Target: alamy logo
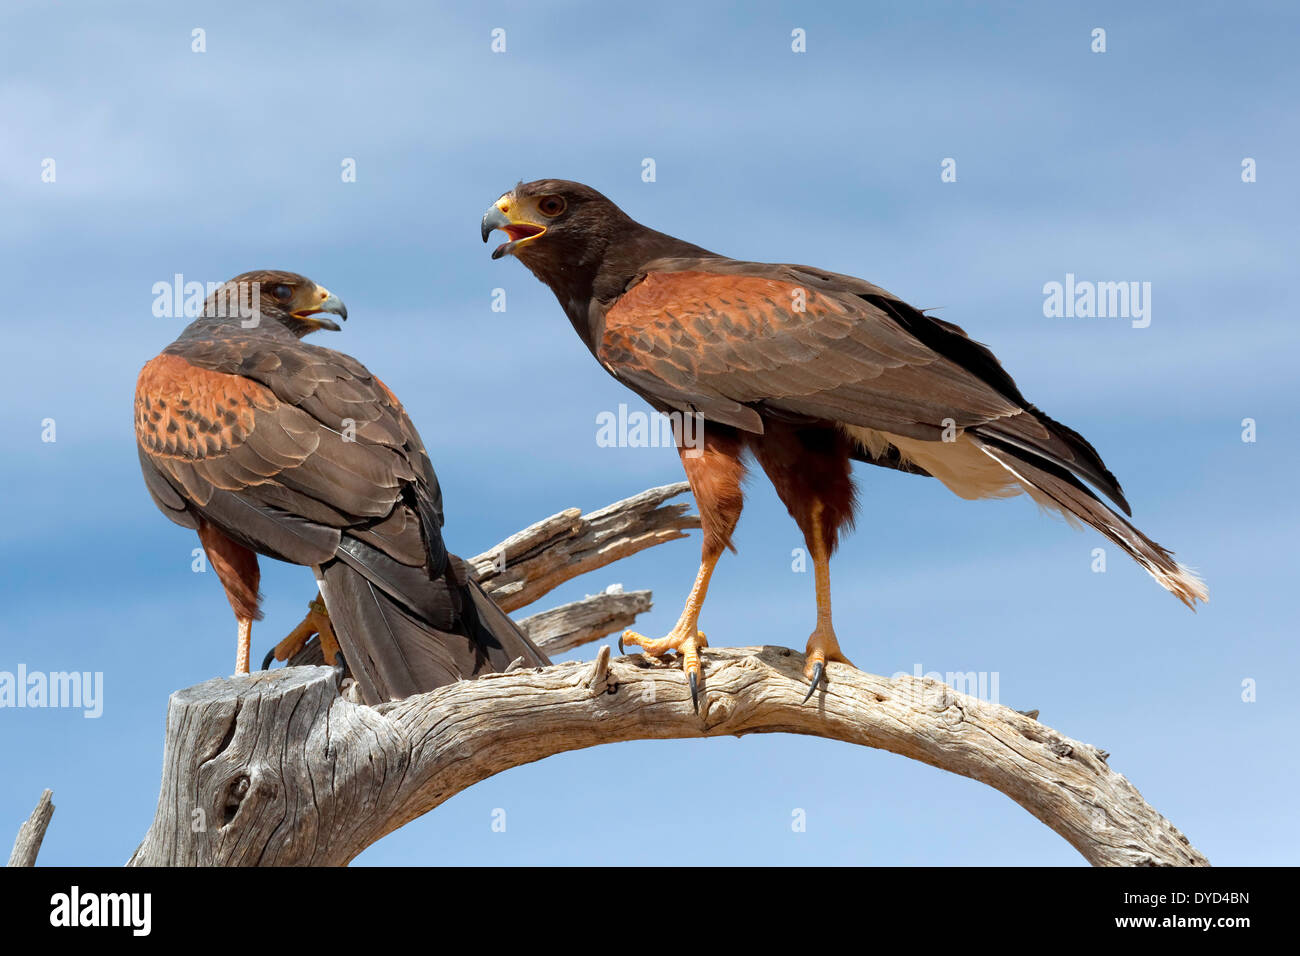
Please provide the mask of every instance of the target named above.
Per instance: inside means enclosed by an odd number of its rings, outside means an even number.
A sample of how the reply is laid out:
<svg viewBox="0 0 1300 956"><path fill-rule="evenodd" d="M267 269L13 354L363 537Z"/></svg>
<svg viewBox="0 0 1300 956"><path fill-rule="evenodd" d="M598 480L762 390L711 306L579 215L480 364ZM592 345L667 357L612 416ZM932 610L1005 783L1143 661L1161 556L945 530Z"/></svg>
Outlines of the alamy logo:
<svg viewBox="0 0 1300 956"><path fill-rule="evenodd" d="M1067 273L1064 282L1049 281L1041 288L1044 295L1043 315L1050 318L1129 318L1133 328L1147 328L1151 321L1151 282L1095 282L1077 279L1073 273Z"/></svg>
<svg viewBox="0 0 1300 956"><path fill-rule="evenodd" d="M83 717L93 719L101 716L103 709L103 672L52 672L28 671L26 664L19 664L16 672L0 671L0 708L71 708L83 710Z"/></svg>
<svg viewBox="0 0 1300 956"><path fill-rule="evenodd" d="M918 702L928 705L943 701L947 698L947 689L993 704L999 703L1000 673L983 671L953 672L923 671L921 663L916 663L912 672L898 671L891 676L896 681L905 677L913 677L916 681L898 685L901 698L910 693L916 696Z"/></svg>
<svg viewBox="0 0 1300 956"><path fill-rule="evenodd" d="M598 413L594 422L597 426L596 441L598 447L639 448L677 447L684 450L685 457L696 458L702 455L704 432L704 417L699 413L630 411L626 403L620 403L617 412L603 411Z"/></svg>
<svg viewBox="0 0 1300 956"><path fill-rule="evenodd" d="M151 893L82 893L77 885L73 885L68 893L56 893L51 898L50 925L56 927L130 927L134 936L148 936L151 931Z"/></svg>
<svg viewBox="0 0 1300 956"><path fill-rule="evenodd" d="M160 281L153 284L151 291L154 296L151 313L157 318L195 318L203 314L209 298L213 298L213 303L206 313L212 317L223 318L228 317L239 318L244 328L255 328L260 322L260 282L215 282L185 281L183 274L176 273L170 282Z"/></svg>

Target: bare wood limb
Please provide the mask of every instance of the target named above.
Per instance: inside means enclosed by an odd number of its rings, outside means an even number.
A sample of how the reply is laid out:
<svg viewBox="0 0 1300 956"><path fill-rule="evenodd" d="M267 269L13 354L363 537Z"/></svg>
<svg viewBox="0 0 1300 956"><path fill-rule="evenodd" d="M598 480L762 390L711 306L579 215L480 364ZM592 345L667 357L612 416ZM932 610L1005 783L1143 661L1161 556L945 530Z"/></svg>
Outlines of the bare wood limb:
<svg viewBox="0 0 1300 956"><path fill-rule="evenodd" d="M787 732L814 735L887 750L987 783L1017 801L1098 865L1208 865L1208 861L1121 776L1106 765L1106 753L1055 732L1027 714L962 695L937 682L907 676L890 680L834 663L829 685L803 705L802 656L784 648L709 648L700 714L694 713L681 669L639 656L612 659L604 646L592 662L514 669L372 709L340 695L331 669L303 666L208 682L173 694L169 703L162 786L155 820L131 862L140 865L342 865L383 836L494 773L565 751L627 740ZM564 581L655 544L679 538L699 521L681 504L664 504L688 488L681 483L651 490L586 515L570 508L524 530L470 562L485 588L509 610L524 606ZM534 615L520 623L551 653L576 647L628 625L651 604L649 591L603 593Z"/></svg>
<svg viewBox="0 0 1300 956"><path fill-rule="evenodd" d="M651 609L652 603L651 591L646 590L608 592L592 596L533 615L518 622L520 626L539 647L549 654L559 653L600 639L616 631L631 627L638 615Z"/></svg>
<svg viewBox="0 0 1300 956"><path fill-rule="evenodd" d="M685 493L690 486L684 481L651 489L583 516L575 508L558 513L514 535L468 562L485 590L507 612L528 605L566 581L653 546L684 537L687 530L699 527L699 517L688 513L687 503L665 504L667 500Z"/></svg>
<svg viewBox="0 0 1300 956"><path fill-rule="evenodd" d="M480 678L372 709L338 697L332 672L325 668L289 668L246 677L214 680L174 694L169 707L164 783L154 824L131 862L140 865L341 865L386 834L489 776L557 753L620 741L785 732L808 734L888 750L988 784L1020 803L1097 865L1207 865L1208 861L1092 748L1012 710L955 692L942 683L906 676L890 679L832 663L827 687L804 706L803 656L782 647L710 648L704 652L706 678L699 715L693 712L681 669L638 656L563 664ZM196 808L210 823L205 831L176 824L194 818Z"/></svg>
<svg viewBox="0 0 1300 956"><path fill-rule="evenodd" d="M29 819L21 825L8 862L8 867L33 867L55 808L52 802L52 790L45 789Z"/></svg>

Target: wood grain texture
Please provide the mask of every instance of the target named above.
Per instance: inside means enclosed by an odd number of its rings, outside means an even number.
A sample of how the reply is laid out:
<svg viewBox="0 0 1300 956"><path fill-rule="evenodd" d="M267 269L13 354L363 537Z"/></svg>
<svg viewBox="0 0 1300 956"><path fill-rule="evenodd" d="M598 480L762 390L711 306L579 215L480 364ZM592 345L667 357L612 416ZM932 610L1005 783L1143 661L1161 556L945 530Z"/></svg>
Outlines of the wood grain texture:
<svg viewBox="0 0 1300 956"><path fill-rule="evenodd" d="M887 750L986 783L1010 797L1063 837L1094 865L1208 865L1208 861L1120 775L1108 766L1105 752L1062 735L1027 714L961 694L938 682L907 676L890 679L832 663L828 683L804 705L803 656L785 647L706 648L705 681L698 715L679 666L637 655L613 659L603 646L594 660L511 670L372 708L339 691L337 675L327 667L300 666L211 681L173 694L169 702L161 789L154 822L130 862L134 865L345 865L370 844L489 776L557 753L628 740L727 736L778 732L806 734ZM682 482L649 491L585 515L571 508L533 525L472 561L485 589L512 608L524 605L565 580L655 544L679 538L699 520L666 500L688 490ZM567 650L622 627L650 605L650 592L601 593L521 621L546 651Z"/></svg>
<svg viewBox="0 0 1300 956"><path fill-rule="evenodd" d="M664 503L689 491L687 482L678 482L649 490L584 515L573 507L542 520L468 561L483 588L504 610L511 611L527 605L568 580L648 548L684 537L687 530L699 527L699 517L688 513L688 503Z"/></svg>
<svg viewBox="0 0 1300 956"><path fill-rule="evenodd" d="M532 615L519 621L519 625L534 642L549 655L559 653L597 640L616 631L620 632L632 626L637 616L650 610L652 606L652 596L649 590L608 592L592 596Z"/></svg>
<svg viewBox="0 0 1300 956"><path fill-rule="evenodd" d="M906 676L891 679L832 663L827 686L804 705L803 656L787 648L708 648L704 653L706 680L698 715L679 667L637 656L562 664L488 676L371 709L339 697L331 669L302 667L212 681L174 694L169 705L162 791L154 824L131 862L136 865L343 865L381 837L489 776L557 753L627 740L710 737L779 732L807 734L887 750L985 783L1006 794L1071 843L1094 865L1209 865L1205 857L1093 748L1006 707L963 695L937 682ZM199 810L207 828L193 828Z"/></svg>
<svg viewBox="0 0 1300 956"><path fill-rule="evenodd" d="M52 791L46 788L28 820L21 825L8 862L8 867L33 867L55 808L52 802Z"/></svg>

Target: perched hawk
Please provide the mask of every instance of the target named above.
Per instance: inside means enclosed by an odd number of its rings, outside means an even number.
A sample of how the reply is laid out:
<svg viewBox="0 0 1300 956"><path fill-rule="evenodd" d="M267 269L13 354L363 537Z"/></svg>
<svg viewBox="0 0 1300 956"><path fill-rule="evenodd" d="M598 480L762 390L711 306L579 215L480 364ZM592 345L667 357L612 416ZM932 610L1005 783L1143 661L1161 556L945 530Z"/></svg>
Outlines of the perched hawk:
<svg viewBox="0 0 1300 956"><path fill-rule="evenodd" d="M446 550L441 534L443 511L438 481L417 430L393 393L354 358L300 341L314 330L340 328L328 315L347 319L341 300L299 274L261 270L241 275L213 292L202 315L140 372L135 397L135 428L143 476L157 506L174 522L196 530L238 620L237 673L248 673L251 621L260 617L258 554L314 568L327 614L318 610L272 653L284 661L318 629L328 662L339 648L367 703L396 699L506 667L517 657L534 666L548 660L468 576L464 563Z"/></svg>
<svg viewBox="0 0 1300 956"><path fill-rule="evenodd" d="M828 661L847 663L832 626L828 563L841 529L853 524L855 505L852 459L933 477L967 500L1027 493L1040 504L1092 526L1128 553L1161 584L1189 606L1208 597L1202 581L1088 489L1086 481L1130 515L1119 484L1087 440L1027 401L991 351L957 326L922 313L870 282L806 266L736 261L640 225L594 189L566 180L541 180L519 185L493 203L481 221L483 240L498 228L509 236L492 256L513 255L553 291L579 336L605 369L660 411L703 416L701 447L681 449L683 465L699 507L703 531L702 562L679 622L665 638L651 641L631 631L622 638L652 654L680 651L698 704L699 648L706 643L696 626L714 566L730 540L742 508L743 454L752 452L803 533L815 566L817 624L808 642L805 672L816 689Z"/></svg>

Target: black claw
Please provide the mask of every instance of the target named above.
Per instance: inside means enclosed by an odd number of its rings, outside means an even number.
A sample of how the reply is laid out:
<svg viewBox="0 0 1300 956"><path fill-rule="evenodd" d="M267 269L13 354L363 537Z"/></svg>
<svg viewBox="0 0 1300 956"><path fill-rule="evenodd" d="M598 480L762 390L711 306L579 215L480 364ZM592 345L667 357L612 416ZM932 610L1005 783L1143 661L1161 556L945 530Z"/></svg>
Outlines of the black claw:
<svg viewBox="0 0 1300 956"><path fill-rule="evenodd" d="M698 713L699 708L698 687L698 681L696 672L690 671L688 675L694 712Z"/></svg>
<svg viewBox="0 0 1300 956"><path fill-rule="evenodd" d="M618 641L618 647L621 655L625 655L624 647L621 635Z"/></svg>
<svg viewBox="0 0 1300 956"><path fill-rule="evenodd" d="M336 659L333 666L336 678L341 685L347 673L347 665L343 654L341 650L336 652Z"/></svg>
<svg viewBox="0 0 1300 956"><path fill-rule="evenodd" d="M821 661L814 665L814 672L809 689L802 702L807 703L817 688L822 679L824 672L824 665Z"/></svg>
<svg viewBox="0 0 1300 956"><path fill-rule="evenodd" d="M274 658L274 649L273 649L267 653L263 661L261 669L266 670L270 669L271 664Z"/></svg>

